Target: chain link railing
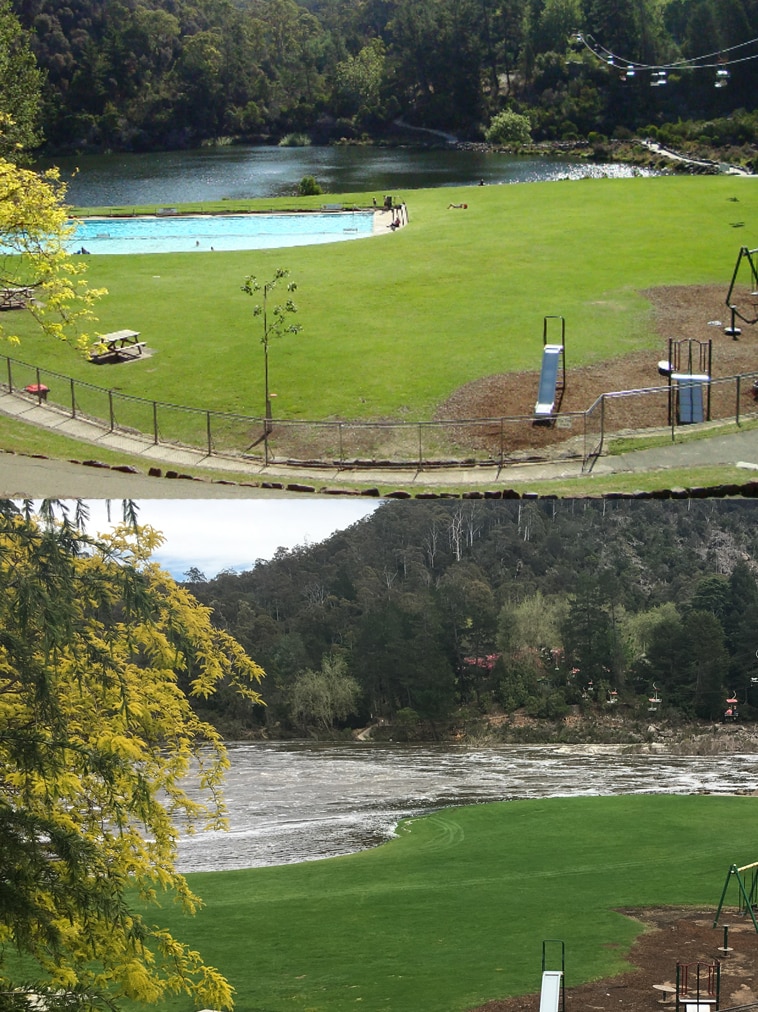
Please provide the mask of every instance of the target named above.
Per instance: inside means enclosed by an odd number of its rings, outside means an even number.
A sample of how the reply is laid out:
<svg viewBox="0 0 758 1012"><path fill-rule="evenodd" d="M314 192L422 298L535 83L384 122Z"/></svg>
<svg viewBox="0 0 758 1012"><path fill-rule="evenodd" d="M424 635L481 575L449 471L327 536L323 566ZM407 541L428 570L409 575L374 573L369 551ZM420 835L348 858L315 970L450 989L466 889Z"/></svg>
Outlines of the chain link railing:
<svg viewBox="0 0 758 1012"><path fill-rule="evenodd" d="M675 418L675 387L668 386L604 393L584 412L564 412L545 423L528 416L459 420L408 421L282 420L192 408L126 394L4 356L5 366L0 388L50 405L74 418L85 418L112 432L138 433L154 443L189 447L213 455L237 456L256 462L324 466L411 467L507 465L532 461L581 458L586 471L603 451L608 437L628 431L671 428L672 440L680 427ZM711 380L709 391L710 419L741 421L758 415L758 372Z"/></svg>

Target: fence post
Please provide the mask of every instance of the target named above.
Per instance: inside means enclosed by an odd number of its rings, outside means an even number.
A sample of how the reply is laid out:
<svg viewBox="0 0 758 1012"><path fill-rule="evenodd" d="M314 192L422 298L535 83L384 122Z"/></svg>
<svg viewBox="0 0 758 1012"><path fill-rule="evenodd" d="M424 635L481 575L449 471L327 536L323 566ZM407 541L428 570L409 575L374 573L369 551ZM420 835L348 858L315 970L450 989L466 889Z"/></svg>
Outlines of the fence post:
<svg viewBox="0 0 758 1012"><path fill-rule="evenodd" d="M41 382L40 368L36 366L36 377L37 391L38 405L42 403Z"/></svg>
<svg viewBox="0 0 758 1012"><path fill-rule="evenodd" d="M598 455L602 452L604 444L605 426L605 405L606 399L604 393L601 397L601 409L600 432L600 443L598 449Z"/></svg>
<svg viewBox="0 0 758 1012"><path fill-rule="evenodd" d="M501 416L500 421L500 460L499 465L501 469L504 465L504 420Z"/></svg>
<svg viewBox="0 0 758 1012"><path fill-rule="evenodd" d="M343 423L340 421L338 425L339 458L340 462L342 465L344 462L344 456L343 433Z"/></svg>
<svg viewBox="0 0 758 1012"><path fill-rule="evenodd" d="M212 456L212 445L211 422L211 418L210 411L206 411L206 424L207 446L207 450L208 456Z"/></svg>
<svg viewBox="0 0 758 1012"><path fill-rule="evenodd" d="M418 464L421 468L423 464L423 454L422 431L422 426L420 422L418 424Z"/></svg>
<svg viewBox="0 0 758 1012"><path fill-rule="evenodd" d="M8 383L9 393L13 393L12 374L11 362L11 358L8 356L6 359L7 363Z"/></svg>
<svg viewBox="0 0 758 1012"><path fill-rule="evenodd" d="M740 408L741 386L741 374L738 374L736 378L736 423L738 427L740 424Z"/></svg>
<svg viewBox="0 0 758 1012"><path fill-rule="evenodd" d="M75 389L75 381L72 376L70 379L71 413L72 420L76 418L76 412Z"/></svg>
<svg viewBox="0 0 758 1012"><path fill-rule="evenodd" d="M115 424L114 408L113 403L113 391L109 389L108 392L109 409L110 431L113 432Z"/></svg>
<svg viewBox="0 0 758 1012"><path fill-rule="evenodd" d="M154 439L154 445L158 446L158 427L157 406L157 402L153 400L153 417Z"/></svg>

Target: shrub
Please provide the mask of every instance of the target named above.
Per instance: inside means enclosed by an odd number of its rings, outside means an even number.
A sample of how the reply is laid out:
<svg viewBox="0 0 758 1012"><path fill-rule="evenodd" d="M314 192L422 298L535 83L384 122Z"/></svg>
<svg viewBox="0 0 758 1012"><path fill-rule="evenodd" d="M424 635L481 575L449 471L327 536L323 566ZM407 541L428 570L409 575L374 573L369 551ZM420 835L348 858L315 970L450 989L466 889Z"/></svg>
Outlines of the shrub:
<svg viewBox="0 0 758 1012"><path fill-rule="evenodd" d="M304 176L301 180L298 186L298 196L313 196L322 194L322 189L313 176Z"/></svg>
<svg viewBox="0 0 758 1012"><path fill-rule="evenodd" d="M494 116L485 132L485 140L491 144L527 144L531 142L531 125L528 117L517 113L511 110L503 110Z"/></svg>
<svg viewBox="0 0 758 1012"><path fill-rule="evenodd" d="M307 134L301 133L289 133L282 138L279 143L279 146L286 147L303 147L310 146L311 142L310 138Z"/></svg>

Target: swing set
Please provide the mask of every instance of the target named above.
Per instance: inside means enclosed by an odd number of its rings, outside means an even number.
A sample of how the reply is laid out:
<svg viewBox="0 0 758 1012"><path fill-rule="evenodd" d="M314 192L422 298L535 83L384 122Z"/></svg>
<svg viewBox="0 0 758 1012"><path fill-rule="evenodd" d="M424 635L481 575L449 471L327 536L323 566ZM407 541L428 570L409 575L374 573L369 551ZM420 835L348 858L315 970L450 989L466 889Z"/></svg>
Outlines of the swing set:
<svg viewBox="0 0 758 1012"><path fill-rule="evenodd" d="M731 325L725 328L725 333L737 339L741 332L735 321L737 317L748 325L754 325L758 320L758 303L756 299L758 295L758 269L755 258L758 253L758 249L749 249L743 245L739 251L725 303L731 312ZM750 295L751 302L749 306L745 305L741 308L736 303L735 292L738 276L746 273L744 263L749 271L751 288Z"/></svg>
<svg viewBox="0 0 758 1012"><path fill-rule="evenodd" d="M729 868L713 924L713 927L717 927L728 889L732 878L736 879L739 895L739 905L738 910L741 915L749 915L757 934L758 932L758 922L756 918L756 899L758 895L758 862L754 862L740 867L733 864ZM751 872L750 876L745 876L744 872Z"/></svg>

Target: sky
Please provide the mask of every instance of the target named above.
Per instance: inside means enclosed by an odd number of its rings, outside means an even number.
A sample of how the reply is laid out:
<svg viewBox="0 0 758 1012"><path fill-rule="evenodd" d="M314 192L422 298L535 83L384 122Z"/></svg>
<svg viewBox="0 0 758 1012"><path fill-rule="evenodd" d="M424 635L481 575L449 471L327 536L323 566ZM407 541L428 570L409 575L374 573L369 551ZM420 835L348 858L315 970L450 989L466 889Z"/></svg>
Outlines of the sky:
<svg viewBox="0 0 758 1012"><path fill-rule="evenodd" d="M229 499L195 500L159 499L137 500L139 524L153 526L165 536L165 544L151 556L178 581L191 567L196 567L209 579L224 569L249 570L257 559L270 559L279 547L291 548L316 544L370 514L377 506L377 500L324 498L317 500L264 499L260 500ZM91 514L86 529L93 534L105 532L109 525L105 500L94 500L87 503ZM121 501L113 501L110 508L112 523L121 521Z"/></svg>

